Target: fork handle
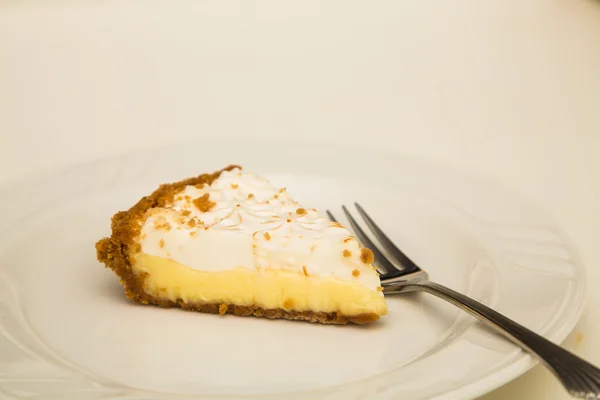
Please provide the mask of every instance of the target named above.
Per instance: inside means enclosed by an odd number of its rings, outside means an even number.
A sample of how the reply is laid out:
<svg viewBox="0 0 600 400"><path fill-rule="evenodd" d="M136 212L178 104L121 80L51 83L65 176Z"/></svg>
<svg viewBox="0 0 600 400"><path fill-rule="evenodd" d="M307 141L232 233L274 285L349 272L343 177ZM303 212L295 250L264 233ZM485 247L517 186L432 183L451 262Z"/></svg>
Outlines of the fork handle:
<svg viewBox="0 0 600 400"><path fill-rule="evenodd" d="M386 294L414 291L420 291L430 293L455 305L486 323L510 340L535 356L553 372L572 396L589 399L600 399L600 369L521 325L477 301L469 297L442 285L429 281L394 283L384 289Z"/></svg>

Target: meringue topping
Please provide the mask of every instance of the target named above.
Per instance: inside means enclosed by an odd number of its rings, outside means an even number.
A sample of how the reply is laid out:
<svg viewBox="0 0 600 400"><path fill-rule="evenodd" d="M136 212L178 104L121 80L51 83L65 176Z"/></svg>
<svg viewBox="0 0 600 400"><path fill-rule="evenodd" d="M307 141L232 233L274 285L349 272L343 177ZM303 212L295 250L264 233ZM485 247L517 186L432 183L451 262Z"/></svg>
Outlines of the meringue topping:
<svg viewBox="0 0 600 400"><path fill-rule="evenodd" d="M237 169L223 172L211 185L187 186L175 195L172 202L164 207L149 209L138 238L143 253L173 260L192 269L203 271L222 271L241 267L253 270L287 270L311 277L326 276L361 284L381 294L379 277L371 264L373 260L371 251L361 247L349 231L341 225L331 222L316 210L302 207L283 189L275 187L265 178Z"/></svg>

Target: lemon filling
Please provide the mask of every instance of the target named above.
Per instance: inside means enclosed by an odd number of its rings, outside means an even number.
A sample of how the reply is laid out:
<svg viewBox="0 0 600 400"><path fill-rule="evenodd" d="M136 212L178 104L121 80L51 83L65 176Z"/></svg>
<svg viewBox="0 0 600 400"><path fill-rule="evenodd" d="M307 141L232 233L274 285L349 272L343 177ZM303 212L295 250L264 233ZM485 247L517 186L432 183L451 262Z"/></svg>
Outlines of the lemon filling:
<svg viewBox="0 0 600 400"><path fill-rule="evenodd" d="M136 275L144 274L144 291L150 295L176 302L180 300L192 304L205 304L216 303L243 306L255 306L267 309L283 309L287 311L315 311L328 313L336 312L349 316L371 313L383 315L387 312L385 301L379 292L373 291L358 283L346 281L333 277L314 277L292 271L273 269L258 270L241 267L218 271L203 271L191 268L167 258L138 253L135 257L133 268Z"/></svg>

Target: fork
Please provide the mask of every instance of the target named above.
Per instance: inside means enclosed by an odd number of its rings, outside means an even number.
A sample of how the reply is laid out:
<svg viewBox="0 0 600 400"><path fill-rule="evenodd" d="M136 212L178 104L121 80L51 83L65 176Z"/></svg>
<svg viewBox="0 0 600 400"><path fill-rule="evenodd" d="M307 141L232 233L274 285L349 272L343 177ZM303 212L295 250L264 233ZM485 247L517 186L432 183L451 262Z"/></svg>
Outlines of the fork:
<svg viewBox="0 0 600 400"><path fill-rule="evenodd" d="M496 311L473 299L440 284L430 281L427 272L420 268L395 245L359 204L355 203L357 210L374 236L388 255L388 258L362 229L345 206L342 208L359 242L364 246L372 250L375 256L375 264L380 274L384 295L421 291L432 294L456 306L474 316L534 356L553 372L570 395L578 398L591 399L600 399L600 369ZM327 210L327 215L334 222L338 222L331 212Z"/></svg>

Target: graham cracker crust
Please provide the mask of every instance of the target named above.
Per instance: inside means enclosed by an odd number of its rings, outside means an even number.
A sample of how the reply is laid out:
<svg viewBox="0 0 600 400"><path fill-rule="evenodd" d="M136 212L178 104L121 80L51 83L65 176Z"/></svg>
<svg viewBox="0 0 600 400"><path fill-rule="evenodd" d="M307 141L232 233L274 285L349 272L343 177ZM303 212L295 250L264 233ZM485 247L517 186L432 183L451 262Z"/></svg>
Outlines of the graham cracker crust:
<svg viewBox="0 0 600 400"><path fill-rule="evenodd" d="M282 319L302 321L325 324L335 324L340 325L349 323L361 324L365 324L373 322L380 318L378 314L366 313L353 316L347 316L337 313L329 313L306 311L296 311L280 309L264 309L260 307L241 306L237 305L220 303L186 303L182 301L174 302L167 299L151 298L148 302L163 308L180 307L182 310L224 315L225 314L232 314L238 316L249 316L262 317L272 319Z"/></svg>
<svg viewBox="0 0 600 400"><path fill-rule="evenodd" d="M133 273L130 256L132 252L140 251L140 245L134 240L140 233L146 211L154 207L161 207L173 201L174 195L188 185L203 185L210 184L219 177L222 172L242 167L231 165L212 174L204 174L173 183L162 185L150 195L143 198L127 211L120 211L113 216L111 222L112 236L102 239L96 243L97 259L115 272L124 288L126 296L133 301L142 304L152 304L163 308L178 307L185 310L217 314L231 314L241 316L252 316L276 319L298 320L326 324L345 324L349 323L362 324L370 323L379 319L379 315L372 313L367 313L351 316L347 316L337 312L329 313L306 311L298 311L279 309L265 309L258 307L241 306L232 304L204 303L187 303L180 300L176 302L147 294L143 289L145 276Z"/></svg>

